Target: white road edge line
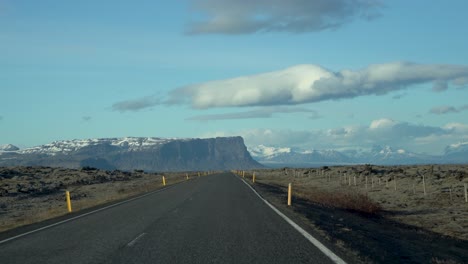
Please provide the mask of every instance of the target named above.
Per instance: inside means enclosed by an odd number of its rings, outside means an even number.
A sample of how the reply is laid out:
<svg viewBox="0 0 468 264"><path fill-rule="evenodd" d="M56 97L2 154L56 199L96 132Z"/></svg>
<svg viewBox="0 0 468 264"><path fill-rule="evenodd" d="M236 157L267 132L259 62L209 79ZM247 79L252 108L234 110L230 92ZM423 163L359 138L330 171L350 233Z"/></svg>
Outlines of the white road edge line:
<svg viewBox="0 0 468 264"><path fill-rule="evenodd" d="M238 177L235 178L238 178L248 186L256 195L274 211L281 217L301 234L308 240L323 253L328 257L335 263L340 264L346 264L346 262L330 250L325 246L306 231L294 222L275 207L266 200L254 189L244 180Z"/></svg>
<svg viewBox="0 0 468 264"><path fill-rule="evenodd" d="M0 244L2 244L15 239L34 233L50 228L56 226L81 218L85 216L93 214L113 207L126 203L145 197L161 191L169 189L179 184L179 182L175 184L171 185L162 189L159 189L152 192L148 193L126 200L108 206L86 213L67 219L56 223L39 228L25 233L8 238L0 241ZM180 182L180 183L184 183L185 181Z"/></svg>
<svg viewBox="0 0 468 264"><path fill-rule="evenodd" d="M134 239L126 245L129 247L133 247L139 239L146 235L146 233L143 233L141 234Z"/></svg>

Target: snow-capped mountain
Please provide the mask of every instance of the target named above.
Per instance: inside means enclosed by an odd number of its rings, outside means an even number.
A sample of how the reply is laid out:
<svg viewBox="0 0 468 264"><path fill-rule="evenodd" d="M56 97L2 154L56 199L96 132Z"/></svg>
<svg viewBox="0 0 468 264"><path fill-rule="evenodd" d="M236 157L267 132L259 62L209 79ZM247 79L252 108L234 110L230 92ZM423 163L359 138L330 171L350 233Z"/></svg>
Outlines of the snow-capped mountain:
<svg viewBox="0 0 468 264"><path fill-rule="evenodd" d="M468 142L459 142L461 143L452 144L446 147L445 152L446 155L457 154L464 153L468 153Z"/></svg>
<svg viewBox="0 0 468 264"><path fill-rule="evenodd" d="M350 162L349 158L340 152L333 150L302 150L283 147L270 147L262 145L247 148L253 158L263 164L271 166L284 166L297 164L299 166L319 166L327 164L346 164Z"/></svg>
<svg viewBox="0 0 468 264"><path fill-rule="evenodd" d="M457 163L468 163L468 142L459 142L461 143L452 144L446 147L444 157Z"/></svg>
<svg viewBox="0 0 468 264"><path fill-rule="evenodd" d="M383 164L393 165L398 164L410 164L429 163L433 162L432 157L427 155L414 153L401 148L395 148L388 146L373 146L369 151L365 152L361 152L360 155L352 156L355 161L360 163Z"/></svg>
<svg viewBox="0 0 468 264"><path fill-rule="evenodd" d="M390 146L374 146L369 149L351 149L339 151L335 150L303 150L286 147L270 147L262 145L248 148L253 158L263 164L276 167L281 166L317 166L343 164L368 164L391 165L420 164L424 164L437 163L441 164L446 163L468 163L468 142L464 143L454 144L447 147L445 155L437 156L416 153L400 148L394 148Z"/></svg>
<svg viewBox="0 0 468 264"><path fill-rule="evenodd" d="M0 152L3 151L18 151L19 149L19 148L15 146L10 144L5 144L7 145L0 145Z"/></svg>
<svg viewBox="0 0 468 264"><path fill-rule="evenodd" d="M269 147L262 145L252 147L248 147L248 151L249 151L252 157L258 157L263 159L272 158L281 154L286 153L291 153L291 148L283 148Z"/></svg>
<svg viewBox="0 0 468 264"><path fill-rule="evenodd" d="M149 171L186 171L209 170L249 169L263 166L251 158L245 147L242 137L224 137L200 139L199 138L185 139L146 137L127 137L125 138L110 138L56 141L48 144L14 151L0 151L0 166L15 166L19 165L30 166L43 166L77 168L88 166L103 169L111 170L116 169L128 171L138 169ZM9 147L4 149L14 149Z"/></svg>
<svg viewBox="0 0 468 264"><path fill-rule="evenodd" d="M89 149L98 147L102 148L106 146L110 149L110 148L132 151L136 151L153 148L153 147L169 143L169 142L179 140L179 141L190 140L188 139L165 138L147 137L126 137L124 138L112 138L90 139L80 139L57 141L47 144L24 149L17 151L21 154L39 154L52 155L74 153L81 150Z"/></svg>

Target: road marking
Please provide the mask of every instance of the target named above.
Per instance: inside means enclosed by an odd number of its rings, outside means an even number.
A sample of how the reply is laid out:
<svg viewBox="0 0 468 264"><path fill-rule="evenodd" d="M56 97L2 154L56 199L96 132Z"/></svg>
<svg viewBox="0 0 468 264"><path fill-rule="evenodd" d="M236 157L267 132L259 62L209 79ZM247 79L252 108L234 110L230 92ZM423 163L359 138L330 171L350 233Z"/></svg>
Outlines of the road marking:
<svg viewBox="0 0 468 264"><path fill-rule="evenodd" d="M340 264L345 264L347 263L330 250L306 231L285 215L265 199L243 179L240 178L238 179L242 181L266 204L275 212L294 228L308 240L323 253L328 257L335 263Z"/></svg>
<svg viewBox="0 0 468 264"><path fill-rule="evenodd" d="M0 241L0 244L2 244L15 239L20 238L27 235L38 232L43 230L69 222L95 213L114 207L145 197L171 188L181 183L184 183L188 181L181 181L183 182L176 183L166 187L142 195L110 205L93 211L76 216L56 223L39 228L25 233L8 238Z"/></svg>
<svg viewBox="0 0 468 264"><path fill-rule="evenodd" d="M126 245L129 247L133 247L139 239L146 235L146 233L143 233L141 234L134 239Z"/></svg>

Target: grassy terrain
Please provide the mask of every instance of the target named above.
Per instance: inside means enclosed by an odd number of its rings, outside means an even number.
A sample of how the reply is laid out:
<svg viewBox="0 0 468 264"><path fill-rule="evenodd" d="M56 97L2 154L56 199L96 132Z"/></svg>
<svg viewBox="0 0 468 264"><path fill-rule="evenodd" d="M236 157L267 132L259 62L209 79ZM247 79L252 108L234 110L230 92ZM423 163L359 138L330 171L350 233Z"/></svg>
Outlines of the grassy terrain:
<svg viewBox="0 0 468 264"><path fill-rule="evenodd" d="M377 214L402 223L419 227L441 234L468 241L468 203L465 202L464 185L468 183L468 165L446 165L396 166L379 166L363 165L361 166L347 166L295 169L288 168L259 170L246 172L246 177L250 179L255 171L257 182L280 187L287 191L288 183L292 183L294 197L303 198L317 204L371 214Z"/></svg>
<svg viewBox="0 0 468 264"><path fill-rule="evenodd" d="M80 170L44 167L0 167L0 232L17 227L42 221L48 219L67 214L68 212L66 204L65 190L71 191L72 211L76 212L88 208L137 195L143 193L163 188L162 176L165 177L167 186L187 180L186 173L146 173L142 171L127 172L119 171L106 171L89 168L84 168ZM198 177L198 173L188 172L190 178Z"/></svg>

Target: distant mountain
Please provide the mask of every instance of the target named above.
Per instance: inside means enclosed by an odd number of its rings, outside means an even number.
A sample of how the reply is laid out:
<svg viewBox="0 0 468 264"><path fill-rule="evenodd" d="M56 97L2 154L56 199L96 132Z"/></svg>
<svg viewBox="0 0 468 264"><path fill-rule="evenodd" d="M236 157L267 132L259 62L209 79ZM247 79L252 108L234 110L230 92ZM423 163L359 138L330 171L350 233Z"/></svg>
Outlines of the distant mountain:
<svg viewBox="0 0 468 264"><path fill-rule="evenodd" d="M148 171L186 171L209 170L248 169L263 167L259 163L253 160L246 148L242 137L223 137L204 139L190 139L129 137L125 138L111 138L57 141L52 143L26 149L0 152L0 166L29 165L74 168L86 166L110 170L116 169L129 171L136 169Z"/></svg>
<svg viewBox="0 0 468 264"><path fill-rule="evenodd" d="M253 147L249 147L248 149L254 159L263 164L270 167L283 167L287 166L294 167L334 165L361 164L392 165L427 164L436 163L440 164L449 163L468 163L468 142L448 146L445 151L445 155L436 156L411 152L401 148L395 148L388 146L374 146L370 149L365 150L361 149L339 151L335 150L309 150L307 151L285 147L280 148L261 145Z"/></svg>
<svg viewBox="0 0 468 264"><path fill-rule="evenodd" d="M0 145L0 151L18 151L19 149L19 148L15 146L10 144L5 144L7 145Z"/></svg>
<svg viewBox="0 0 468 264"><path fill-rule="evenodd" d="M455 163L468 163L468 142L460 142L462 143L453 144L446 147L445 151L445 155L444 155L446 159L455 161Z"/></svg>
<svg viewBox="0 0 468 264"><path fill-rule="evenodd" d="M369 150L352 150L344 151L344 154L351 158L355 163L367 163L371 164L392 165L419 164L430 163L434 163L434 158L435 157L423 154L419 154L412 152L399 148L395 148L388 146L380 146L376 145Z"/></svg>
<svg viewBox="0 0 468 264"><path fill-rule="evenodd" d="M340 152L332 150L312 150L308 151L294 150L290 148L281 148L269 147L262 145L249 148L248 149L254 159L267 166L273 167L277 167L293 165L300 166L320 166L325 165L348 164L352 162L350 158Z"/></svg>

